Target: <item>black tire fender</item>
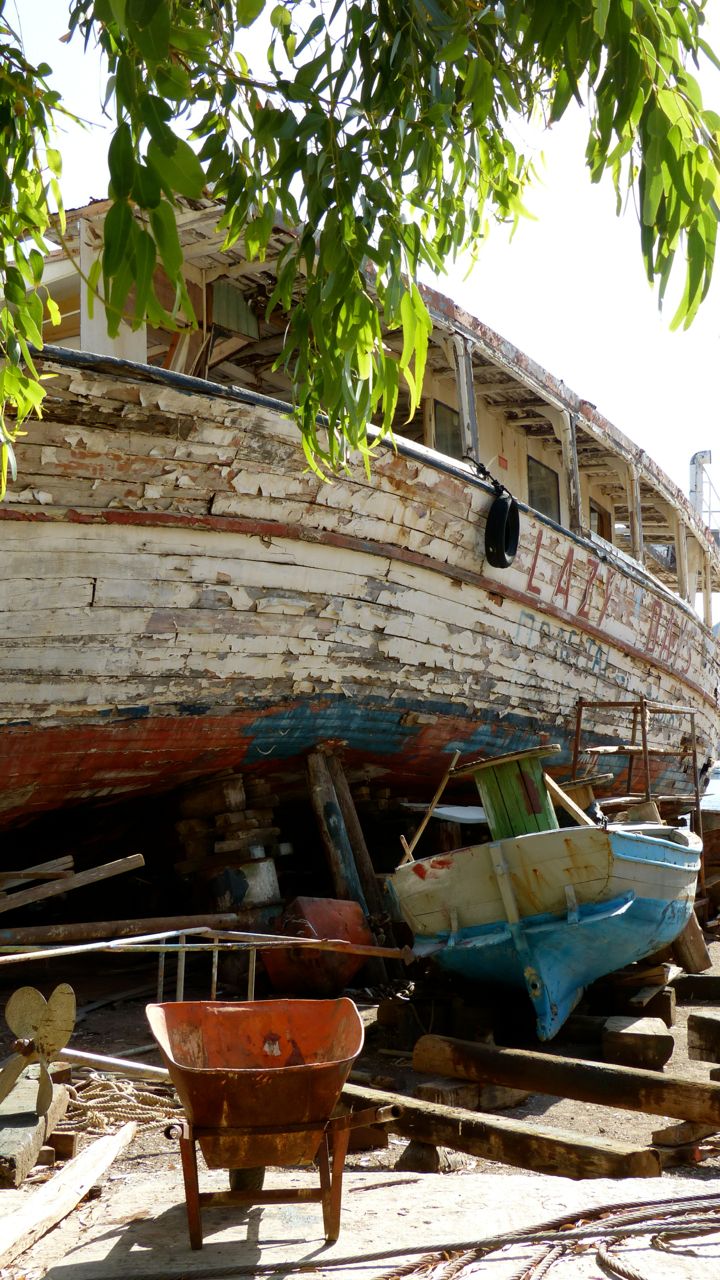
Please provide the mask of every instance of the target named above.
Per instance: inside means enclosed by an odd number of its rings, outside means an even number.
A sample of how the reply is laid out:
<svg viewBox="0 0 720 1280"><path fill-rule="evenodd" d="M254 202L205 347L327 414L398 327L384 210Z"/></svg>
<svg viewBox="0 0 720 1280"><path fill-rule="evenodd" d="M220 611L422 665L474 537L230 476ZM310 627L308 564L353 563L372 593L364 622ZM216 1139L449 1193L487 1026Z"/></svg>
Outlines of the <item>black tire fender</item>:
<svg viewBox="0 0 720 1280"><path fill-rule="evenodd" d="M487 517L485 536L485 548L486 558L491 567L506 568L511 565L517 552L520 531L519 508L516 500L510 494L502 493L494 498Z"/></svg>

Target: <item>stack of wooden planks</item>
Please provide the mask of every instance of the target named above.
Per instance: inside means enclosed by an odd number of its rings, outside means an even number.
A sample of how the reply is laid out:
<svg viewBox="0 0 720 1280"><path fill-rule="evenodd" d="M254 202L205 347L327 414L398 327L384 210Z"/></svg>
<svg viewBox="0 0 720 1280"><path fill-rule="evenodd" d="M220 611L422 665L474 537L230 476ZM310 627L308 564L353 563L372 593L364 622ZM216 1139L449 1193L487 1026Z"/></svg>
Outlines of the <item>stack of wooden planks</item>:
<svg viewBox="0 0 720 1280"><path fill-rule="evenodd" d="M179 874L212 879L240 867L247 885L242 898L244 905L263 906L281 900L274 861L280 829L274 822L274 808L279 801L267 782L260 780L245 781L241 773L228 771L184 791L179 801L180 818L175 827L186 856L174 865Z"/></svg>

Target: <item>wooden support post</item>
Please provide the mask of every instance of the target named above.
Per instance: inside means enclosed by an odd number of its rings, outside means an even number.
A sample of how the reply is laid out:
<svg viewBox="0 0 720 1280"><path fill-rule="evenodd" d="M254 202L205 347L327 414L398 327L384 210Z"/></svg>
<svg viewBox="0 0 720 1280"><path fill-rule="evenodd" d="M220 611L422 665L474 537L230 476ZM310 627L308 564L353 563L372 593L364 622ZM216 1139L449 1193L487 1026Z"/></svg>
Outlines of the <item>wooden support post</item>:
<svg viewBox="0 0 720 1280"><path fill-rule="evenodd" d="M330 751L324 753L330 777L337 799L354 857L355 864L369 911L373 915L385 914L382 893L375 872L345 773L341 761Z"/></svg>
<svg viewBox="0 0 720 1280"><path fill-rule="evenodd" d="M644 547L639 472L632 464L628 464L626 485L632 555L640 564L644 563Z"/></svg>
<svg viewBox="0 0 720 1280"><path fill-rule="evenodd" d="M431 801L429 806L409 843L401 835L401 841L404 852L399 865L412 859L414 849L418 843L443 793L461 753L456 750Z"/></svg>
<svg viewBox="0 0 720 1280"><path fill-rule="evenodd" d="M342 1100L349 1105L392 1105L401 1108L401 1114L389 1122L390 1131L411 1139L437 1146L443 1146L475 1156L521 1168L574 1178L603 1177L655 1177L662 1172L658 1155L652 1148L583 1136L537 1124L535 1120L530 1124L506 1118L479 1116L474 1112L421 1101L400 1095L348 1084L342 1091Z"/></svg>
<svg viewBox="0 0 720 1280"><path fill-rule="evenodd" d="M325 756L316 750L308 756L307 767L312 805L317 819L336 895L340 899L357 901L367 915L368 907L355 864L352 849L330 774Z"/></svg>
<svg viewBox="0 0 720 1280"><path fill-rule="evenodd" d="M606 1019L602 1033L602 1047L606 1062L661 1071L671 1057L674 1049L674 1040L662 1020L652 1017L636 1017L614 1016Z"/></svg>
<svg viewBox="0 0 720 1280"><path fill-rule="evenodd" d="M578 806L570 795L559 786L551 776L545 773L544 778L546 786L552 802L557 807L563 808L574 820L578 826L596 826L593 820Z"/></svg>
<svg viewBox="0 0 720 1280"><path fill-rule="evenodd" d="M675 961L687 974L698 974L712 968L712 961L700 926L693 912L690 917L683 931L675 940L672 945L672 953Z"/></svg>
<svg viewBox="0 0 720 1280"><path fill-rule="evenodd" d="M308 756L307 764L312 804L317 818L336 893L338 898L357 901L366 915L370 914L368 903L354 855L353 847L333 781L326 755L316 750ZM374 958L370 961L371 982L383 985L387 980L387 971L382 959Z"/></svg>
<svg viewBox="0 0 720 1280"><path fill-rule="evenodd" d="M705 553L703 557L703 570L702 574L703 592L703 619L705 624L708 628L712 628L713 622L712 599L712 561L709 553Z"/></svg>
<svg viewBox="0 0 720 1280"><path fill-rule="evenodd" d="M720 1063L720 1014L693 1012L689 1014L687 1026L688 1044L688 1056L692 1059Z"/></svg>
<svg viewBox="0 0 720 1280"><path fill-rule="evenodd" d="M506 1084L533 1092L690 1121L720 1125L720 1089L717 1085L657 1074L651 1071L561 1058L542 1053L500 1048L438 1036L422 1036L415 1045L412 1064L415 1070L435 1075L439 1074L486 1083Z"/></svg>
<svg viewBox="0 0 720 1280"><path fill-rule="evenodd" d="M559 411L547 410L562 447L563 473L565 477L569 527L572 532L582 533L582 503L576 439L576 416L567 411Z"/></svg>
<svg viewBox="0 0 720 1280"><path fill-rule="evenodd" d="M676 513L675 518L674 540L675 544L677 580L678 593L685 601L692 602L689 581L686 526L680 515Z"/></svg>
<svg viewBox="0 0 720 1280"><path fill-rule="evenodd" d="M472 359L472 347L470 342L458 334L454 334L452 339L462 439L465 453L480 461L479 441Z"/></svg>

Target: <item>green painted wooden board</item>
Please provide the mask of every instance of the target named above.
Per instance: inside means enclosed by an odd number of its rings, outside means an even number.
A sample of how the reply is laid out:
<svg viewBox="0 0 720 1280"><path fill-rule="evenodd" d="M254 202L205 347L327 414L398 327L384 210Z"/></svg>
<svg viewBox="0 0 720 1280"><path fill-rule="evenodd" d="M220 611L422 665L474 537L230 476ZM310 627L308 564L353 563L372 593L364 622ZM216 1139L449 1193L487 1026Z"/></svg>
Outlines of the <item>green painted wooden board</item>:
<svg viewBox="0 0 720 1280"><path fill-rule="evenodd" d="M519 754L504 761L500 758L477 769L474 775L493 840L558 828L558 821L544 781L542 763L535 752L524 758Z"/></svg>

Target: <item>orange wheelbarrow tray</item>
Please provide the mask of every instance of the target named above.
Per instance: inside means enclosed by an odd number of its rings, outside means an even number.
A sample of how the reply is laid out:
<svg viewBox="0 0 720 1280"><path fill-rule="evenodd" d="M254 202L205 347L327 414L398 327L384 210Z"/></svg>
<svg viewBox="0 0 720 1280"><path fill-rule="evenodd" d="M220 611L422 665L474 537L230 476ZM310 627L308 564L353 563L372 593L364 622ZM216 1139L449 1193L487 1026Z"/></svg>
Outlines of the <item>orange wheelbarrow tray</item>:
<svg viewBox="0 0 720 1280"><path fill-rule="evenodd" d="M184 1124L169 1126L168 1136L179 1137L191 1248L202 1248L201 1205L321 1202L327 1243L339 1235L343 1169L351 1127L388 1121L400 1114L396 1108L374 1108L338 1116L332 1115L350 1071L363 1046L364 1027L353 1001L342 998L334 1000L275 1000L231 1003L219 1001L179 1002L147 1005L145 1012L187 1116ZM263 1166L307 1165L316 1161L319 1167L320 1188L261 1190ZM229 1168L231 1191L199 1193L196 1141L209 1168Z"/></svg>

